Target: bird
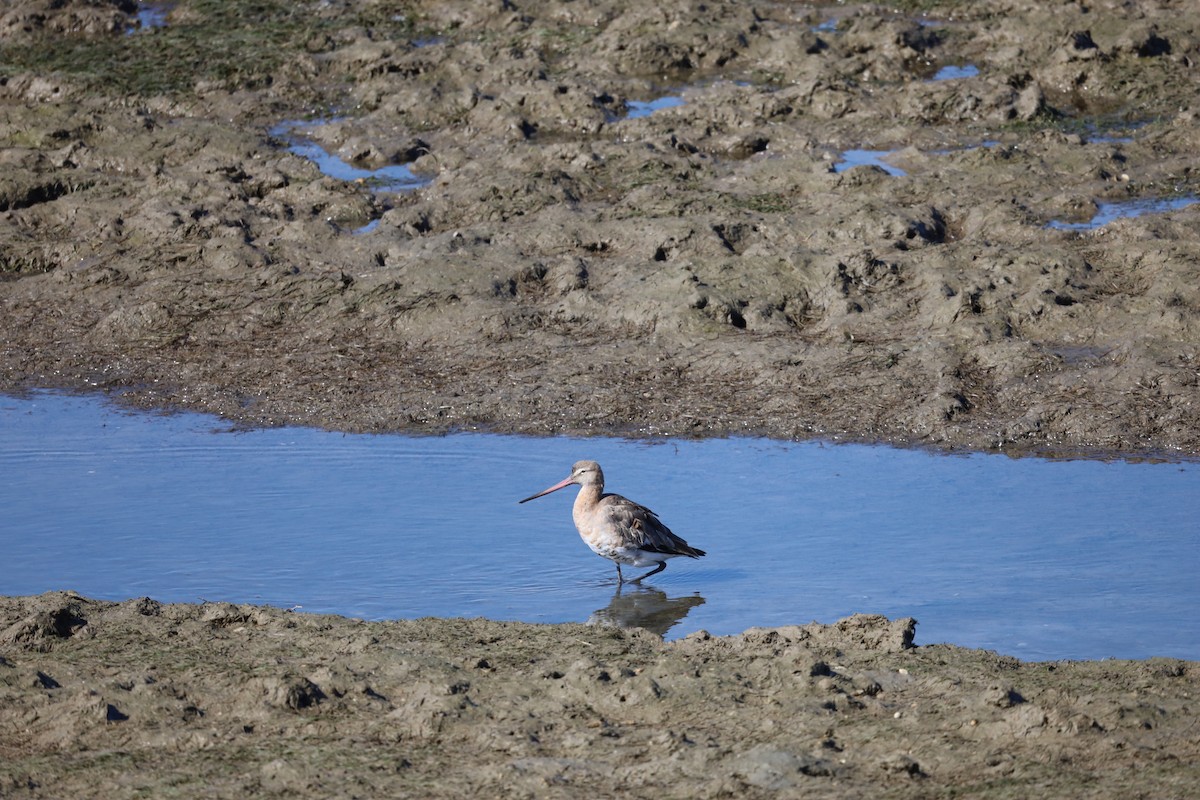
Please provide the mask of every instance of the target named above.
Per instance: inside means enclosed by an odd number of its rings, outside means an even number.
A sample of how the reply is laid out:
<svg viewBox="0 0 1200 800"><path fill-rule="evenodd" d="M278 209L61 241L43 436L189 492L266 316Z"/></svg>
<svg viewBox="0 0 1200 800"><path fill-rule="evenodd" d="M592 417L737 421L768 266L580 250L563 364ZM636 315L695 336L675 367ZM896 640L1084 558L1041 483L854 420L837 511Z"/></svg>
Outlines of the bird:
<svg viewBox="0 0 1200 800"><path fill-rule="evenodd" d="M613 561L616 565L619 586L625 583L637 583L664 570L668 559L680 556L698 558L706 555L705 551L691 546L661 522L655 512L620 495L604 492L604 475L597 461L583 460L574 464L568 477L556 484L518 502L524 503L575 484L581 487L573 506L573 520L582 539L596 554ZM657 565L655 569L635 579L625 580L621 570L622 564L638 568Z"/></svg>

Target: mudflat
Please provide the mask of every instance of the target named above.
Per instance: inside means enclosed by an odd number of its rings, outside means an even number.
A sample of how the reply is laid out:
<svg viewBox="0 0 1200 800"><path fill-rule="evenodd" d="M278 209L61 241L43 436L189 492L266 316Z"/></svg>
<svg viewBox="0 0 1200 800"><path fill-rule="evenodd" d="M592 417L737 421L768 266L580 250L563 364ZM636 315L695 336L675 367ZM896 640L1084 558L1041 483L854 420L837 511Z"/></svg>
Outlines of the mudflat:
<svg viewBox="0 0 1200 800"><path fill-rule="evenodd" d="M1194 21L1173 2L979 2L821 6L724 2L628 3L171 2L160 28L135 29L136 4L28 1L4 12L0 192L0 387L55 386L126 390L130 402L206 409L255 425L300 424L359 431L479 430L582 434L818 436L1021 452L1200 453L1197 206L1120 219L1090 231L1046 226L1089 222L1101 203L1185 201L1196 192L1198 41ZM287 148L288 136L303 136L364 171L403 162L430 184L411 192L372 192L371 179L336 180ZM837 170L845 150L878 150L902 177L873 165ZM632 117L631 103L670 96L682 104Z"/></svg>
<svg viewBox="0 0 1200 800"><path fill-rule="evenodd" d="M991 652L942 645L913 646L914 620L858 615L827 625L813 623L714 638L702 632L668 643L641 629L447 619L371 622L231 604L164 605L146 597L112 604L62 592L27 598L0 598L0 789L6 797L617 797L1128 797L1187 798L1197 788L1195 711L1200 675L1195 663L1172 660L1025 663Z"/></svg>
<svg viewBox="0 0 1200 800"><path fill-rule="evenodd" d="M53 387L119 392L129 404L206 410L249 425L293 424L376 432L472 430L553 434L812 437L1031 454L1200 456L1200 206L1197 194L1199 23L1169 0L1052 4L1012 0L819 6L779 2L283 2L15 0L0 12L0 391ZM1171 661L1026 664L992 653L913 644L911 624L877 617L665 644L646 632L453 620L369 623L256 608L100 602L65 594L3 599L0 639L0 790L5 796L332 795L721 795L1186 797L1196 793L1195 664ZM293 150L304 140L360 170L341 180ZM372 171L405 163L424 184L412 191L377 185ZM877 151L879 164L843 165L851 150ZM653 114L630 111L668 97Z"/></svg>

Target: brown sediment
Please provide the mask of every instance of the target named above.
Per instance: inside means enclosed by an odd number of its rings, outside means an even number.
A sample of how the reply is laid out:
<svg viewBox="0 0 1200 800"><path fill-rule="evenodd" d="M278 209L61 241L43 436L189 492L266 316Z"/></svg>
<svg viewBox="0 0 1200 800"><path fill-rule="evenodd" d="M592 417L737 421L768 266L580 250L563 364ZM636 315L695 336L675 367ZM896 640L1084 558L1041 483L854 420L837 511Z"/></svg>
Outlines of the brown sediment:
<svg viewBox="0 0 1200 800"><path fill-rule="evenodd" d="M231 604L167 605L145 598L110 604L59 591L36 597L0 599L0 785L5 797L274 796L569 797L588 796L679 797L867 797L1188 796L1195 787L1195 699L1200 682L1195 663L1172 660L1029 663L988 652L943 645L914 645L914 621L860 614L828 625L813 623L715 638L701 632L667 644L645 630L464 620L372 622Z"/></svg>
<svg viewBox="0 0 1200 800"><path fill-rule="evenodd" d="M1196 35L1189 21L1162 2L1044 10L1037 4L948 3L923 10L708 3L636 9L616 1L589 4L522 3L519 9L471 4L329 5L307 17L275 6L201 3L176 3L164 28L125 36L103 33L93 4L18 3L2 32L12 58L0 89L4 175L0 191L1 387L61 386L129 390L132 403L205 409L253 424L298 424L367 431L474 429L535 433L816 436L1012 451L1200 453L1196 207L1126 219L1086 233L1046 229L1047 222L1087 220L1098 201L1194 193ZM333 154L367 168L407 161L432 184L413 193L389 194L326 177L268 131L315 108L331 122L304 130ZM156 36L186 46L190 30L213 42L209 59L163 66L156 83L141 79ZM904 178L868 166L834 172L842 150L889 149ZM626 101L668 93L686 102L640 119L624 119ZM252 59L219 37L222 25L262 34ZM934 66L975 64L974 78L928 81ZM124 58L104 71L86 63L118 46Z"/></svg>

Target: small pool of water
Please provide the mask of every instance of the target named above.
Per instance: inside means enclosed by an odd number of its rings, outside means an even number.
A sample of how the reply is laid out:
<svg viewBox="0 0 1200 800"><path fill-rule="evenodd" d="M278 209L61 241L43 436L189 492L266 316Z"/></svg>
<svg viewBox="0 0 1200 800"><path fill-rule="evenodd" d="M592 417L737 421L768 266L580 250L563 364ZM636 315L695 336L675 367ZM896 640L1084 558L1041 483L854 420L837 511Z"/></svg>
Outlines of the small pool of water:
<svg viewBox="0 0 1200 800"><path fill-rule="evenodd" d="M373 619L460 616L541 622L584 621L646 626L674 638L702 628L723 636L757 626L830 622L857 612L917 617L919 643L950 642L1035 659L1170 656L1200 660L1200 553L1195 499L1200 496L1200 464L1022 460L998 455L948 456L884 447L737 439L648 443L613 439L536 438L472 434L437 437L349 435L305 429L237 431L213 416L125 413L97 397L38 393L25 398L0 397L0 467L3 471L0 594L25 595L66 588L105 600L149 596L168 602L223 601L266 604ZM518 500L559 481L580 458L595 458L604 466L610 489L652 507L674 531L709 553L703 560L676 559L643 587L616 588L614 567L583 546L571 523L572 488L518 506Z"/></svg>
<svg viewBox="0 0 1200 800"><path fill-rule="evenodd" d="M1113 203L1107 202L1098 202L1096 214L1088 222L1072 223L1055 220L1048 223L1046 227L1059 230L1076 231L1094 230L1122 218L1130 218L1152 213L1160 213L1183 209L1200 201L1200 198L1191 196L1166 199L1138 199Z"/></svg>
<svg viewBox="0 0 1200 800"><path fill-rule="evenodd" d="M857 166L873 165L882 169L888 174L893 176L902 177L906 175L905 171L886 162L886 158L895 155L896 151L869 150L859 149L850 149L841 153L842 160L834 164L834 172L842 172Z"/></svg>
<svg viewBox="0 0 1200 800"><path fill-rule="evenodd" d="M372 170L356 167L329 153L321 146L296 134L304 129L323 123L291 121L279 124L270 130L270 135L285 139L289 152L313 161L324 175L347 182L364 181L375 191L388 192L412 191L430 185L432 178L415 175L407 164L389 165Z"/></svg>
<svg viewBox="0 0 1200 800"><path fill-rule="evenodd" d="M135 16L136 26L126 32L130 34L166 27L168 16L174 7L175 2L139 2Z"/></svg>
<svg viewBox="0 0 1200 800"><path fill-rule="evenodd" d="M683 105L685 101L681 96L668 95L649 101L640 101L632 100L626 102L628 111L626 119L634 119L647 117L658 111Z"/></svg>
<svg viewBox="0 0 1200 800"><path fill-rule="evenodd" d="M930 80L935 81L941 81L962 79L974 77L979 74L979 68L974 65L966 64L968 65L949 65L939 68L935 73Z"/></svg>

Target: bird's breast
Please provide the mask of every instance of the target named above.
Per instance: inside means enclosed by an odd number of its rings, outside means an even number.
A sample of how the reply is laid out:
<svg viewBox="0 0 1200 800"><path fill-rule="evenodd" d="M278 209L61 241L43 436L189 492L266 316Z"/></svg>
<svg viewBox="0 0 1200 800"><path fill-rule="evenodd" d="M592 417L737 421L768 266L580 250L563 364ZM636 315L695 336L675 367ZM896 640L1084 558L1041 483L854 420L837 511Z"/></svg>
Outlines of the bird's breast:
<svg viewBox="0 0 1200 800"><path fill-rule="evenodd" d="M603 555L607 552L628 546L628 539L618 527L593 516L588 516L581 519L576 517L576 525L579 533L584 542L594 551Z"/></svg>

